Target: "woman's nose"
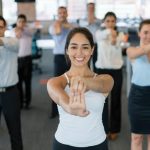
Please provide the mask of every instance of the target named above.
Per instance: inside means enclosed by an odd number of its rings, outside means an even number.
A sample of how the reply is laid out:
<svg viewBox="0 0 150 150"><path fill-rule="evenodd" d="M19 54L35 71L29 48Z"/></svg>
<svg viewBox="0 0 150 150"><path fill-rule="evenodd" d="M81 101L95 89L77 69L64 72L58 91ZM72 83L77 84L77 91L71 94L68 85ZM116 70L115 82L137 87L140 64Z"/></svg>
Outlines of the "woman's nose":
<svg viewBox="0 0 150 150"><path fill-rule="evenodd" d="M77 54L80 55L82 54L82 48L80 46L77 50Z"/></svg>

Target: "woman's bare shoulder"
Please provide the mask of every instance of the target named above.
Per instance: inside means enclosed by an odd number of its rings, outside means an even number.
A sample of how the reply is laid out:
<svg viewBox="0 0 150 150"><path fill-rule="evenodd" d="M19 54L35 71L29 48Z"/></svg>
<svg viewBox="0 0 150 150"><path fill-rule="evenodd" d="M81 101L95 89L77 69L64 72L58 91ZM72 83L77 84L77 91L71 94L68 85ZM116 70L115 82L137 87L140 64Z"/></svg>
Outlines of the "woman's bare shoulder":
<svg viewBox="0 0 150 150"><path fill-rule="evenodd" d="M60 75L62 76L54 77L50 78L47 83L47 86L65 86L66 84L66 77L65 79L64 75Z"/></svg>

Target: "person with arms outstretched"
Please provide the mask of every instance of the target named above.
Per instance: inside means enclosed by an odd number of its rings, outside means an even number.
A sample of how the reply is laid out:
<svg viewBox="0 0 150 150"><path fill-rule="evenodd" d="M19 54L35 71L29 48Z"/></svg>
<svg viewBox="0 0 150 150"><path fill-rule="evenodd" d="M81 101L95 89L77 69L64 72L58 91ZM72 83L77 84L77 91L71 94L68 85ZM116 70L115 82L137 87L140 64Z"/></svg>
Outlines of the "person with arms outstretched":
<svg viewBox="0 0 150 150"><path fill-rule="evenodd" d="M139 26L139 34L140 42L139 46L135 47L129 47L127 50L127 55L131 61L132 71L131 87L129 96L128 109L129 117L131 128L131 150L142 150L142 148L143 138L146 134L148 143L147 141L148 147L147 145L147 150L150 150L150 19L148 19L142 21Z"/></svg>
<svg viewBox="0 0 150 150"><path fill-rule="evenodd" d="M94 44L93 37L90 31L86 28L79 27L73 29L68 35L66 40L65 49L66 57L70 66L69 70L60 76L49 79L47 86L48 91L49 95L52 99L57 105L59 113L59 117L60 121L54 138L52 150L78 150L82 148L89 150L108 150L106 136L103 125L102 120L102 115L104 103L106 98L108 94L111 90L113 86L113 80L111 76L106 74L98 75L90 69L90 60L92 56L94 48Z"/></svg>
<svg viewBox="0 0 150 150"><path fill-rule="evenodd" d="M18 39L13 37L5 37L5 33L7 25L6 21L5 20L1 15L0 17L0 115L2 111L3 112L7 127L10 138L11 144L11 149L14 150L23 150L23 146L21 128L21 121L20 106L19 95L17 85L18 81L17 64L18 47L19 45Z"/></svg>

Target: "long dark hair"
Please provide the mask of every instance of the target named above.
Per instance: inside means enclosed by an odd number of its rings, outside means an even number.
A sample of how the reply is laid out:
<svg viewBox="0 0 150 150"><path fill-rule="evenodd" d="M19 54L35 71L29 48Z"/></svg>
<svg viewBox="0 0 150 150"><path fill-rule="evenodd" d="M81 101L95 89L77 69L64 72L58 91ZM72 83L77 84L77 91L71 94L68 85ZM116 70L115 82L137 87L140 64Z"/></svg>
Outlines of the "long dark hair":
<svg viewBox="0 0 150 150"><path fill-rule="evenodd" d="M69 32L69 33L66 40L65 49L65 55L68 66L70 67L71 63L69 58L67 54L67 50L69 45L72 38L75 34L80 33L84 35L88 40L91 46L91 48L94 48L94 42L92 34L87 28L83 27L77 27L73 29ZM90 67L90 63L91 57L88 63L89 68Z"/></svg>
<svg viewBox="0 0 150 150"><path fill-rule="evenodd" d="M106 18L109 17L114 17L117 22L117 17L115 13L111 11L110 11L106 13L103 19L104 22ZM115 26L114 29L115 30L117 31L117 26Z"/></svg>

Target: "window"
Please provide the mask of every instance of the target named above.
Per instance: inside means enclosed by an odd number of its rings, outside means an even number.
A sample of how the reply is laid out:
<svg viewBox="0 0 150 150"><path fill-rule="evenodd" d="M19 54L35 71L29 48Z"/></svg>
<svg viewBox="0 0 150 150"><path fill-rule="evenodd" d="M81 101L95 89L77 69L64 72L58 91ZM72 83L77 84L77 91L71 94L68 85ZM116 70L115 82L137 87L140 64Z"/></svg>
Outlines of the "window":
<svg viewBox="0 0 150 150"><path fill-rule="evenodd" d="M68 19L71 20L82 19L86 17L86 5L87 1L86 3L87 0L68 0Z"/></svg>
<svg viewBox="0 0 150 150"><path fill-rule="evenodd" d="M14 2L14 0L2 0L3 15L5 19L9 22L13 23L16 22L17 16L17 4L18 3Z"/></svg>
<svg viewBox="0 0 150 150"><path fill-rule="evenodd" d="M56 18L57 16L57 8L60 6L67 6L68 10L68 19L71 20L75 20L79 18L84 18L86 15L86 0L67 0L69 1L65 0L36 0L36 19L39 20L52 20Z"/></svg>
<svg viewBox="0 0 150 150"><path fill-rule="evenodd" d="M96 2L96 17L102 19L107 11L114 11L116 14L118 18L133 17L141 16L141 17L145 18L149 18L150 16L149 10L150 8L150 1L148 0L91 0ZM67 6L68 8L68 19L71 20L81 19L86 17L86 5L88 0L36 0L36 19L39 20L54 20L57 16L57 10L58 6L62 4ZM17 18L17 3L13 0L2 0L2 2L4 18L10 22L15 22Z"/></svg>
<svg viewBox="0 0 150 150"><path fill-rule="evenodd" d="M36 0L36 19L39 20L51 20L55 19L55 18L57 14L57 0Z"/></svg>
<svg viewBox="0 0 150 150"><path fill-rule="evenodd" d="M111 11L115 12L118 18L133 18L141 16L141 17L146 18L150 17L150 14L148 12L150 8L150 4L149 0L143 0L145 1L141 0L96 0L96 16L101 19L104 17L105 13L109 12L107 11Z"/></svg>
<svg viewBox="0 0 150 150"><path fill-rule="evenodd" d="M135 4L134 0L128 0L128 2L125 0L121 0L119 3L119 0L113 0L115 1L109 0L108 0L101 2L98 0L96 0L97 5L96 6L96 16L101 19L103 19L105 14L109 11L114 11L112 12L116 13L117 17L120 18L124 18L128 16L129 14L133 16L134 14L135 16Z"/></svg>

